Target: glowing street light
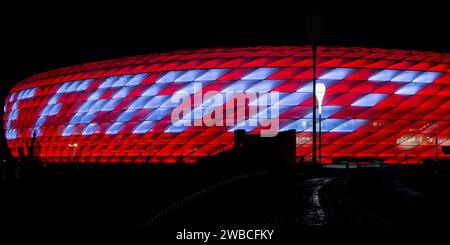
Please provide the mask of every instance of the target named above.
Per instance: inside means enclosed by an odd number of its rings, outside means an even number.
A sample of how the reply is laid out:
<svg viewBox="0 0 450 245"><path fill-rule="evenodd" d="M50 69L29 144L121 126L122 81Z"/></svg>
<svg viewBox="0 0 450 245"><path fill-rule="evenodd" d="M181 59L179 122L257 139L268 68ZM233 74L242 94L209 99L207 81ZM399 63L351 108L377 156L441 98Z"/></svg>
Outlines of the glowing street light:
<svg viewBox="0 0 450 245"><path fill-rule="evenodd" d="M318 103L319 111L319 116L322 112L322 104L324 96L326 91L326 87L325 84L321 83L317 83L319 84L316 84L316 95Z"/></svg>
<svg viewBox="0 0 450 245"><path fill-rule="evenodd" d="M68 144L69 147L72 148L72 159L73 157L72 161L76 160L75 159L75 151L78 146L78 144L76 143L72 143L74 144Z"/></svg>
<svg viewBox="0 0 450 245"><path fill-rule="evenodd" d="M321 83L317 83L315 89L316 87L316 94L315 94L317 98L319 111L319 165L321 165L321 160L322 156L321 151L322 146L321 145L321 127L322 117L321 119L322 111L322 104L324 96L325 96L326 88L325 84Z"/></svg>

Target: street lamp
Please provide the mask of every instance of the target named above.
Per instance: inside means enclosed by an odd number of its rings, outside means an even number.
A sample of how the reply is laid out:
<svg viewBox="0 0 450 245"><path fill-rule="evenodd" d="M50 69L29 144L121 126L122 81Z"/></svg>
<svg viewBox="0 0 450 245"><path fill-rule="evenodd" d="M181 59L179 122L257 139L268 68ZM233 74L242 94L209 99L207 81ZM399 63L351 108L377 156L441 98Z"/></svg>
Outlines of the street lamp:
<svg viewBox="0 0 450 245"><path fill-rule="evenodd" d="M435 140L436 152L436 161L439 161L439 145L438 142L439 144L438 139L436 136Z"/></svg>
<svg viewBox="0 0 450 245"><path fill-rule="evenodd" d="M72 159L73 157L72 161L74 161L75 157L75 151L78 146L78 144L76 143L72 143L74 144L68 144L68 145L72 150Z"/></svg>
<svg viewBox="0 0 450 245"><path fill-rule="evenodd" d="M321 119L322 111L322 104L324 96L325 96L326 88L325 84L321 83L317 83L319 84L316 84L316 88L315 90L318 103L319 113L319 162L318 162L320 167L321 163L321 159L322 157L321 150L322 150L321 127L322 117Z"/></svg>
<svg viewBox="0 0 450 245"><path fill-rule="evenodd" d="M312 138L313 142L313 164L317 164L316 140L316 111L317 103L315 93L316 95L316 57L318 42L323 28L322 23L319 12L312 12L307 16L305 24L306 30L311 43L312 48L313 68L313 134Z"/></svg>

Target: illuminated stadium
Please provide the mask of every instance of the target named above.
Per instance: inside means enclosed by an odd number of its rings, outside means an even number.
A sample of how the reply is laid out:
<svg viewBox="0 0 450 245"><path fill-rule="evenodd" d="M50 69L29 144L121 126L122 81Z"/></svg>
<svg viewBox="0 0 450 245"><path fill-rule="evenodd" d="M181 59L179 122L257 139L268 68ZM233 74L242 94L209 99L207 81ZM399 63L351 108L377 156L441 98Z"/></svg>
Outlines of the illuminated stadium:
<svg viewBox="0 0 450 245"><path fill-rule="evenodd" d="M4 130L9 148L14 156L18 157L21 150L27 151L27 146L35 134L39 148L38 157L46 162L69 162L73 161L91 163L171 163L180 161L188 163L233 147L234 130L243 129L250 133L260 133L261 126L248 123L260 113L244 108L246 120L231 126L195 126L176 126L171 123L171 112L184 105L171 100L172 95L181 90L186 91L193 96L201 91L195 89L194 83L201 84L203 94L209 91L228 92L279 92L279 100L276 105L279 113L273 120L278 120L280 131L295 129L297 133L297 156L312 157L312 55L310 47L273 47L263 46L247 48L225 48L203 49L137 56L77 65L42 73L25 79L13 87L6 99L4 110ZM317 68L317 82L325 84L326 88L322 111L322 150L323 162L330 163L334 158L351 157L363 157L382 158L387 163L418 163L427 158L433 158L436 154L436 141L439 146L450 145L450 55L431 52L392 50L365 48L322 47L318 49ZM200 117L194 115L191 120L199 120L208 112L203 109L205 103L189 105L200 111ZM218 107L224 107L230 101L225 101Z"/></svg>

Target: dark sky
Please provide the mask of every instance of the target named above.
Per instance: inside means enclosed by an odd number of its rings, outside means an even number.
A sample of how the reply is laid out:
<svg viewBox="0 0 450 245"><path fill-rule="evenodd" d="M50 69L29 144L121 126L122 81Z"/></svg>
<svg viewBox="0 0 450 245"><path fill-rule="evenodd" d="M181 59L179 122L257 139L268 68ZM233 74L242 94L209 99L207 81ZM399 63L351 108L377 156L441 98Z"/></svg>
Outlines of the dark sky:
<svg viewBox="0 0 450 245"><path fill-rule="evenodd" d="M226 46L281 45L303 45L308 44L304 29L304 20L307 13L317 11L323 16L325 27L321 40L321 45L358 46L426 50L448 52L450 48L450 19L447 6L441 1L335 1L243 1L155 1L149 0L144 2L122 1L118 3L111 1L100 2L92 1L58 1L58 4L40 2L0 3L0 100L2 105L6 93L14 82L33 74L55 68L84 62L130 55L192 48Z"/></svg>

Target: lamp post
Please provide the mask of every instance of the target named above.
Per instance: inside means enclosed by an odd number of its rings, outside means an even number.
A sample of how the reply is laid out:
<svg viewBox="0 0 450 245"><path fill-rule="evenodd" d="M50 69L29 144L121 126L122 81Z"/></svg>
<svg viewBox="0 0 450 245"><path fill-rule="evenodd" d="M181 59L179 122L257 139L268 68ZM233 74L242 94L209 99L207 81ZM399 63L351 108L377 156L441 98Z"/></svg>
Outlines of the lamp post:
<svg viewBox="0 0 450 245"><path fill-rule="evenodd" d="M68 144L68 145L72 150L72 163L75 159L75 151L78 146L78 144L76 143L72 143L74 144Z"/></svg>
<svg viewBox="0 0 450 245"><path fill-rule="evenodd" d="M317 103L315 93L316 95L316 57L318 41L320 37L323 28L321 22L319 13L310 13L307 17L305 24L306 30L311 43L312 48L313 68L313 131L312 135L313 145L313 165L317 164L316 140L316 111Z"/></svg>
<svg viewBox="0 0 450 245"><path fill-rule="evenodd" d="M439 150L438 139L436 136L435 140L436 152L436 161L439 161Z"/></svg>
<svg viewBox="0 0 450 245"><path fill-rule="evenodd" d="M320 167L321 166L322 152L322 141L321 136L322 132L321 128L322 116L321 118L322 112L322 104L324 96L325 96L326 88L325 84L321 83L317 83L319 84L316 84L316 94L315 94L317 98L319 111L319 159L318 163Z"/></svg>

